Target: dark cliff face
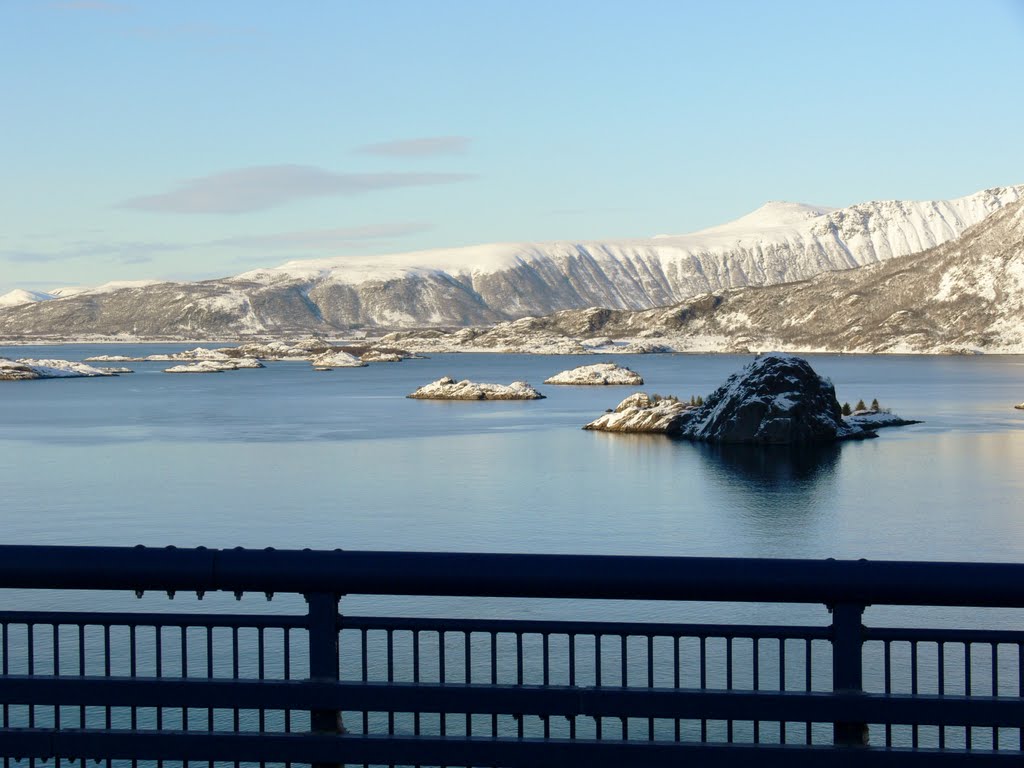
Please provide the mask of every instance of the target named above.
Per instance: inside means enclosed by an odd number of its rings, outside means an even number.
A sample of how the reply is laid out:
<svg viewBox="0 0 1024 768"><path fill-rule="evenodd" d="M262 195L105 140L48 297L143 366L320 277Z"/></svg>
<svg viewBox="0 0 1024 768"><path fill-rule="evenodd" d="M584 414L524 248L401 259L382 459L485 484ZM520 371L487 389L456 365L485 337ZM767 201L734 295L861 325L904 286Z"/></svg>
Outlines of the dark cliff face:
<svg viewBox="0 0 1024 768"><path fill-rule="evenodd" d="M759 357L731 377L718 389L708 397L704 405L683 414L674 431L678 436L694 440L724 443L782 444L822 443L845 439L875 436L872 432L844 424L832 383L817 374L806 360L795 356L771 353Z"/></svg>

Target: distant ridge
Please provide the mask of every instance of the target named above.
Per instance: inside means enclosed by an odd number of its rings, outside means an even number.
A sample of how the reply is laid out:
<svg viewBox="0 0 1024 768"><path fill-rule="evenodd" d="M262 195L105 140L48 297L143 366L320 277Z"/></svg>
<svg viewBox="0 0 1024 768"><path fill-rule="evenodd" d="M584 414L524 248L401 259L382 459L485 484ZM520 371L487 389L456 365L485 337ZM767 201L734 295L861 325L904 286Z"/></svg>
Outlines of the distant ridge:
<svg viewBox="0 0 1024 768"><path fill-rule="evenodd" d="M291 261L279 267L253 270L234 277L192 283L114 284L61 298L0 309L0 335L8 338L69 336L133 336L153 338L222 338L267 335L339 334L354 329L385 330L427 326L450 327L487 324L570 309L592 307L639 310L674 304L699 294L745 286L771 285L807 279L823 272L865 265L915 253L952 240L991 214L1024 197L1024 186L998 187L950 201L875 201L836 210L797 203L772 202L733 222L686 235L597 242L506 243L378 256Z"/></svg>

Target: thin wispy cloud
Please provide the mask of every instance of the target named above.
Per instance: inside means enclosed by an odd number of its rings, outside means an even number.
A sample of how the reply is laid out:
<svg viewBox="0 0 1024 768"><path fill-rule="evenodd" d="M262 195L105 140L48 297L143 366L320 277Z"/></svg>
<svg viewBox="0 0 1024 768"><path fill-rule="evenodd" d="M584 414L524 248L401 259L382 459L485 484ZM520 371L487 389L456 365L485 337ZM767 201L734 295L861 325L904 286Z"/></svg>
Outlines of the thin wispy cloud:
<svg viewBox="0 0 1024 768"><path fill-rule="evenodd" d="M462 154L467 150L472 141L469 137L461 136L442 136L440 137L425 137L368 144L358 148L356 152L363 154L397 157L415 157Z"/></svg>
<svg viewBox="0 0 1024 768"><path fill-rule="evenodd" d="M351 196L391 189L449 184L472 180L475 176L468 174L444 173L343 173L305 165L270 165L235 169L186 181L170 191L132 198L121 203L118 207L162 213L205 214L239 214L270 209L304 199L334 196Z"/></svg>
<svg viewBox="0 0 1024 768"><path fill-rule="evenodd" d="M194 242L144 241L76 241L56 250L32 250L18 249L0 250L0 260L15 263L38 264L53 263L85 258L132 264L152 262L165 253L183 253L206 249L230 248L249 251L318 253L344 251L373 242L378 248L400 238L427 232L433 228L431 224L424 222L385 222L377 224L350 227L294 231L256 235L244 235Z"/></svg>
<svg viewBox="0 0 1024 768"><path fill-rule="evenodd" d="M431 229L431 225L421 222L397 222L384 224L345 228L300 231L251 236L240 236L211 241L207 245L260 250L285 250L296 249L323 250L342 247L373 240L390 239L423 233Z"/></svg>

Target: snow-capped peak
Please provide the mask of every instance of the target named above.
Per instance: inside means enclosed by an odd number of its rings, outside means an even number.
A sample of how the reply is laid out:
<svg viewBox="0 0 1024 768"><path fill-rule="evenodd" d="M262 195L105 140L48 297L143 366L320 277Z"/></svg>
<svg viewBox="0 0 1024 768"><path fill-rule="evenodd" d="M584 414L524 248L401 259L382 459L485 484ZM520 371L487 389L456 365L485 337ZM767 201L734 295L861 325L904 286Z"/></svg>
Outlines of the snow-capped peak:
<svg viewBox="0 0 1024 768"><path fill-rule="evenodd" d="M22 289L15 289L0 296L0 307L10 307L50 300L56 298L52 294L40 291L33 291Z"/></svg>

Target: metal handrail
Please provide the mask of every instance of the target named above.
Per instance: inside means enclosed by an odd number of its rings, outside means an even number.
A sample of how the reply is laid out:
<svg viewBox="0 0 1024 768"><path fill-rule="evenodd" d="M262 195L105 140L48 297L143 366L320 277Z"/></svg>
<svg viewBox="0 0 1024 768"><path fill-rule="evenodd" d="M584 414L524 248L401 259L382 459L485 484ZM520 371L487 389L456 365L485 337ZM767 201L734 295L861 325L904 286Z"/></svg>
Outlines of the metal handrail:
<svg viewBox="0 0 1024 768"><path fill-rule="evenodd" d="M789 603L998 607L1024 607L1024 564L631 556L422 552L274 550L35 546L0 545L0 588L259 592L516 597Z"/></svg>

